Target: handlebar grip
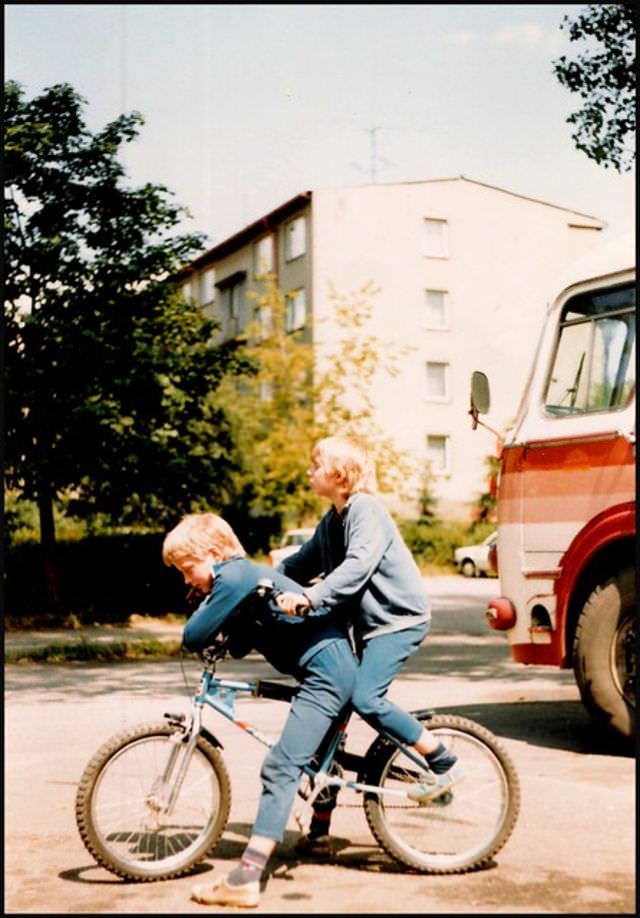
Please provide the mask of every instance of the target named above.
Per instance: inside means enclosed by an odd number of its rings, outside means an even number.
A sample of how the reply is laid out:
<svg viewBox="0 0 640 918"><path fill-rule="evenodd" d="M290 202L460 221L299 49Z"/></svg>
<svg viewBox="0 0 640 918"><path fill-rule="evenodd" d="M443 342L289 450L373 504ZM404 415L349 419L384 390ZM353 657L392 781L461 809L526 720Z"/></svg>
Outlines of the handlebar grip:
<svg viewBox="0 0 640 918"><path fill-rule="evenodd" d="M257 594L262 598L270 598L275 600L283 591L277 588L274 583L270 578L261 578L258 582L256 589ZM313 617L327 614L327 609L320 607L317 609L308 605L297 605L293 616L302 618L311 616Z"/></svg>
<svg viewBox="0 0 640 918"><path fill-rule="evenodd" d="M261 578L258 582L256 588L260 595L265 595L268 593L276 592L275 583L269 578Z"/></svg>

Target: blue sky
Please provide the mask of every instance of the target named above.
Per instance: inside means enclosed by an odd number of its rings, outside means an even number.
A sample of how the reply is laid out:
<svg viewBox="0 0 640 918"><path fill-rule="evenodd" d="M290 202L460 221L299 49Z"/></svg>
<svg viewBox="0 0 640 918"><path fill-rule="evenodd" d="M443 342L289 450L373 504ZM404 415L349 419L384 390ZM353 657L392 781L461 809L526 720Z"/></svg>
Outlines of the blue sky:
<svg viewBox="0 0 640 918"><path fill-rule="evenodd" d="M376 139L376 181L397 182L462 175L607 220L611 236L634 229L634 176L598 166L575 149L565 118L579 106L579 99L560 86L552 71L552 60L563 52L576 53L559 27L565 13L573 17L582 6L558 4L361 5L87 4L5 4L5 78L20 81L29 97L57 82L70 82L87 101L86 118L94 131L124 111L139 110L146 119L140 136L122 155L133 185L152 181L166 185L193 216L183 227L207 232L209 245L217 243L302 190L367 183L372 179L372 138Z"/></svg>

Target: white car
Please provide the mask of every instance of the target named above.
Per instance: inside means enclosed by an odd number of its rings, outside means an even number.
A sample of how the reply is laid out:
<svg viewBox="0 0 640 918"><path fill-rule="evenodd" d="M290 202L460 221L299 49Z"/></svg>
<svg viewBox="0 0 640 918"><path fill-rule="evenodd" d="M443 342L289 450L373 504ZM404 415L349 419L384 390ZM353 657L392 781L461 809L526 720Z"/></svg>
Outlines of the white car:
<svg viewBox="0 0 640 918"><path fill-rule="evenodd" d="M490 562L490 552L497 540L497 533L495 530L479 544L459 547L454 550L454 560L458 568L459 572L468 577L473 577L492 572L494 571Z"/></svg>
<svg viewBox="0 0 640 918"><path fill-rule="evenodd" d="M295 553L299 548L303 544L314 534L314 528L298 528L286 531L278 548L272 550L269 554L269 562L273 567L277 567L286 557Z"/></svg>

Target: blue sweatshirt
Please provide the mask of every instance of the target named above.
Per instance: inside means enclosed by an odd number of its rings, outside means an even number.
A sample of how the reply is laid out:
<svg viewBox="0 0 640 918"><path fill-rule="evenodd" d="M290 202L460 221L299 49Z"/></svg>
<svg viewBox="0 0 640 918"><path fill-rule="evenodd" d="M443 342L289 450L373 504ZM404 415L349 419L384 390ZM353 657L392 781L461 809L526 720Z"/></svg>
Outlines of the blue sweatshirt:
<svg viewBox="0 0 640 918"><path fill-rule="evenodd" d="M340 621L338 616L325 614L303 618L288 616L281 612L273 600L267 601L256 596L256 588L260 579L269 578L279 590L300 592L300 585L270 567L239 557L213 564L214 577L211 591L188 620L183 631L183 644L187 650L196 651L210 645L218 634L237 629L248 653L249 647L254 647L280 672L299 677L301 667L317 652L336 640L346 640L346 622ZM270 614L263 614L268 603Z"/></svg>
<svg viewBox="0 0 640 918"><path fill-rule="evenodd" d="M343 546L336 543L336 519L338 515L334 507L322 518L313 535L297 552L284 560L277 569L296 581L306 583L320 576L324 579L303 590L314 607L323 606L331 609L338 605L350 611L356 637L366 640L377 635L403 630L431 620L431 605L419 569L388 511L376 496L357 491L349 499L341 515L343 527Z"/></svg>

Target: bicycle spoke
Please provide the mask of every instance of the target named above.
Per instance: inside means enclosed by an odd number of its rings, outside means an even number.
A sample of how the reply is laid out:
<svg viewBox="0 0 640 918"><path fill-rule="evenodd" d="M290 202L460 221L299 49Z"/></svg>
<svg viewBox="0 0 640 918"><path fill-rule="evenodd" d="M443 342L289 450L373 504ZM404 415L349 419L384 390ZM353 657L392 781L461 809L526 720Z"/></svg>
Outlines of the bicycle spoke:
<svg viewBox="0 0 640 918"><path fill-rule="evenodd" d="M458 872L483 862L502 845L512 830L518 808L517 778L506 755L489 732L465 719L440 715L428 727L458 758L464 777L437 796L413 799L381 794L370 794L365 801L365 811L374 835L387 851L402 862L429 872ZM376 780L384 790L408 790L408 786L426 784L424 775L400 750L387 748L378 753L380 773ZM452 726L441 726L448 721Z"/></svg>
<svg viewBox="0 0 640 918"><path fill-rule="evenodd" d="M214 749L205 743L202 750L198 741L185 764L186 747L178 750L170 738L171 732L165 725L155 731L135 728L125 734L125 742L119 745L116 739L112 752L107 743L104 764L88 765L88 775L81 780L76 808L82 837L90 851L104 864L121 875L142 876L164 876L181 872L208 850L209 842L218 838L228 816L229 792L228 777ZM173 783L187 764L179 792L168 813L167 808L173 793Z"/></svg>

